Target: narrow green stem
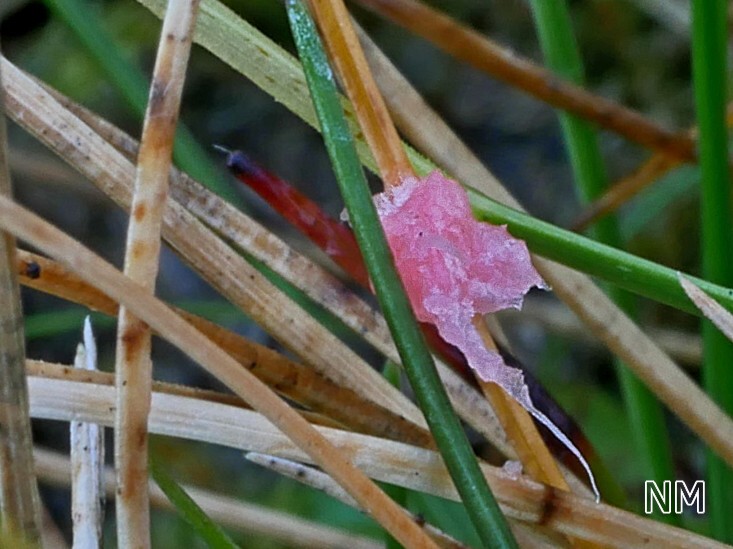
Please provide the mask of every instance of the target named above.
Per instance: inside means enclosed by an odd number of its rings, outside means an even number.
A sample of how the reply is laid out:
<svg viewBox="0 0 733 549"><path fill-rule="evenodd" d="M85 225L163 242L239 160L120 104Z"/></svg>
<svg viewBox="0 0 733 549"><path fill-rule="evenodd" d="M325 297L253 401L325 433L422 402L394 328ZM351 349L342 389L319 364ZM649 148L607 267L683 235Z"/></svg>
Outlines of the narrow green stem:
<svg viewBox="0 0 733 549"><path fill-rule="evenodd" d="M147 104L149 83L140 70L122 55L112 36L107 32L93 9L79 0L45 0L50 9L68 26L90 55L117 89L134 113L143 118ZM184 124L178 123L173 155L176 164L190 175L230 201L236 203L239 199L220 169L212 162L189 129Z"/></svg>
<svg viewBox="0 0 733 549"><path fill-rule="evenodd" d="M723 0L692 0L692 48L695 103L700 134L699 143L701 178L702 258L702 273L705 278L719 284L733 284L733 262L729 259L733 248L733 230L730 226L732 215L727 143L727 130L725 125L727 28L727 3ZM733 372L729 371L733 363L733 345L709 321L703 321L703 382L710 395L727 413L733 413ZM712 535L723 542L733 543L733 471L718 457L708 451L708 509Z"/></svg>
<svg viewBox="0 0 733 549"><path fill-rule="evenodd" d="M151 475L160 488L179 513L209 547L213 549L234 549L238 547L231 539L201 508L167 471L164 466L151 456L149 467Z"/></svg>
<svg viewBox="0 0 733 549"><path fill-rule="evenodd" d="M665 480L674 480L674 465L662 407L653 394L623 362L616 358L615 363L632 432L635 440L637 453L643 458L646 472L645 477L660 484ZM548 65L554 72L579 85L584 85L584 71L578 46L575 40L568 8L565 0L530 0L533 11L542 49ZM608 185L608 181L596 131L589 122L564 112L558 112L577 187L585 201L589 202L603 194ZM595 236L600 242L616 247L622 247L622 239L615 216L607 216L593 228ZM632 295L612 287L610 294L618 306L632 318L636 316L636 303ZM666 522L679 524L679 516L672 514L665 515L659 512L657 518Z"/></svg>
<svg viewBox="0 0 733 549"><path fill-rule="evenodd" d="M558 227L498 203L469 188L469 195L475 216L480 220L496 224L506 224L512 235L526 241L532 252L609 282L626 290L699 316L699 312L687 298L677 280L677 271ZM733 289L690 276L693 281L729 310L733 310Z"/></svg>
<svg viewBox="0 0 733 549"><path fill-rule="evenodd" d="M334 80L314 24L305 8L299 0L288 0L287 5L290 22L327 147L354 230L375 287L376 293L397 346L408 377L454 483L483 542L488 547L517 547L516 542L483 476L464 432L450 404L411 308L394 265L342 108Z"/></svg>

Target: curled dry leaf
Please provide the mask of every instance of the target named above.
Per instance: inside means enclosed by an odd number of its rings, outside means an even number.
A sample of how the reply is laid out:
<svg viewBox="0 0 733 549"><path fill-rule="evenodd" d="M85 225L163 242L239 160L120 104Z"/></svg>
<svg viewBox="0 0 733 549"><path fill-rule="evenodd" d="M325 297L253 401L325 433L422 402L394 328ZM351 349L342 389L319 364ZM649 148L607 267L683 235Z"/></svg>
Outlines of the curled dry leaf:
<svg viewBox="0 0 733 549"><path fill-rule="evenodd" d="M412 306L418 319L435 325L443 339L459 348L481 379L499 385L557 437L581 462L589 475L594 491L598 494L590 469L580 452L557 426L533 405L521 370L508 366L498 352L487 347L475 323L476 316L514 307L520 309L525 294L533 287L548 288L532 264L526 244L510 235L504 226L495 226L479 222L473 217L467 194L459 184L436 171L422 179L408 177L398 186L376 195L375 202L390 247Z"/></svg>

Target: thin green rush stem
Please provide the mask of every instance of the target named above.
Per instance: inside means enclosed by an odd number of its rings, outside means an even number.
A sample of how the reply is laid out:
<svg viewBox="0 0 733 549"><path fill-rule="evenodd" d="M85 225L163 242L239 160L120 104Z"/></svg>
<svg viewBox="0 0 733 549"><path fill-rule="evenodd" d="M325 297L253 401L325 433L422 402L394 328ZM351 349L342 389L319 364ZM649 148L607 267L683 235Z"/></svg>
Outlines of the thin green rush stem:
<svg viewBox="0 0 733 549"><path fill-rule="evenodd" d="M677 280L677 271L558 227L503 205L474 190L468 189L471 205L477 219L495 224L506 224L512 235L526 241L532 252L609 282L626 290L696 315L701 314L687 298ZM733 310L733 289L729 288L695 277L688 277L729 310Z"/></svg>
<svg viewBox="0 0 733 549"><path fill-rule="evenodd" d="M132 110L142 119L147 105L149 83L140 70L121 55L119 48L89 5L79 0L44 0L48 6L70 29L117 89ZM179 123L177 128L173 154L176 164L190 175L233 203L240 200L221 172L210 159L186 125Z"/></svg>
<svg viewBox="0 0 733 549"><path fill-rule="evenodd" d="M656 481L660 485L665 480L674 480L674 465L662 407L653 394L621 360L614 360L637 451L644 461L646 478ZM530 0L541 45L547 63L553 71L576 84L584 85L584 71L578 46L575 40L568 8L565 0ZM602 195L609 185L596 131L587 121L565 112L558 112L560 122L572 165L576 185L585 201L589 202ZM615 216L608 216L596 225L593 232L599 241L615 247L622 247L622 239ZM633 296L617 288L611 288L609 292L615 303L632 318L636 317L636 302ZM668 523L679 524L679 515L658 512L657 518Z"/></svg>
<svg viewBox="0 0 733 549"><path fill-rule="evenodd" d="M733 263L730 258L733 247L733 239L730 178L728 163L727 132L725 124L727 30L727 3L723 0L692 0L692 48L694 95L700 136L699 143L701 176L702 274L706 279L719 284L733 284ZM702 371L704 385L712 398L728 413L733 413L733 345L710 322L703 320L702 328L704 352ZM708 451L707 483L711 534L721 541L733 544L733 471L718 457Z"/></svg>
<svg viewBox="0 0 733 549"><path fill-rule="evenodd" d="M287 0L289 19L327 147L351 221L386 319L394 338L410 382L450 474L478 533L486 547L517 547L516 542L483 476L463 430L450 404L411 308L394 265L341 105L335 83L315 27L306 9L299 0Z"/></svg>
<svg viewBox="0 0 733 549"><path fill-rule="evenodd" d="M158 460L151 456L149 466L151 475L160 488L179 513L207 545L213 549L234 549L239 548L217 523L213 521L178 483L168 473L165 467Z"/></svg>

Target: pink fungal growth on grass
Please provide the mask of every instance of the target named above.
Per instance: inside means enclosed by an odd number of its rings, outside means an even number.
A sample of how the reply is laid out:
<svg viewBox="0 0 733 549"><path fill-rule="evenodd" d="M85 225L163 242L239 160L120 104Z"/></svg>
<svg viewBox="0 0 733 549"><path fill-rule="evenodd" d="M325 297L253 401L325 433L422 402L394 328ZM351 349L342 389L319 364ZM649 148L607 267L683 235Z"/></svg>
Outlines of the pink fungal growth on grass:
<svg viewBox="0 0 733 549"><path fill-rule="evenodd" d="M479 222L473 218L467 195L460 185L436 171L421 180L411 177L398 186L376 196L375 201L388 241L414 311L419 320L434 324L443 338L462 350L471 366L483 380L498 383L517 399L516 384L524 385L520 370L506 366L498 353L488 350L473 323L476 315L494 312L511 307L520 308L525 294L533 287L547 288L533 266L525 243L512 237L504 227Z"/></svg>
<svg viewBox="0 0 733 549"><path fill-rule="evenodd" d="M463 351L468 363L484 381L496 383L553 433L580 461L588 473L597 498L598 493L593 476L585 459L564 433L533 405L521 370L506 365L500 354L488 348L474 323L477 316L511 307L521 308L524 296L532 287L548 288L533 266L525 243L511 236L505 227L478 222L472 214L467 194L459 184L436 171L422 179L408 178L399 185L375 196L374 200L389 244L408 296L418 320L435 324L442 338Z"/></svg>

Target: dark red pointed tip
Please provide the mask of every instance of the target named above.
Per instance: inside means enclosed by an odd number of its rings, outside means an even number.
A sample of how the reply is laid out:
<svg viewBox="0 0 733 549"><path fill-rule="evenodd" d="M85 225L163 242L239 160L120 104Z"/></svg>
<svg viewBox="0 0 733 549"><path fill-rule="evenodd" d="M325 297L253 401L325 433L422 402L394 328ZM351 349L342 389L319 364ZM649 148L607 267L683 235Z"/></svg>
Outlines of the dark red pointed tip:
<svg viewBox="0 0 733 549"><path fill-rule="evenodd" d="M217 151L226 156L226 165L229 170L236 175L244 173L249 173L254 170L254 166L251 160L239 150L231 150L221 145L213 144L212 147Z"/></svg>

